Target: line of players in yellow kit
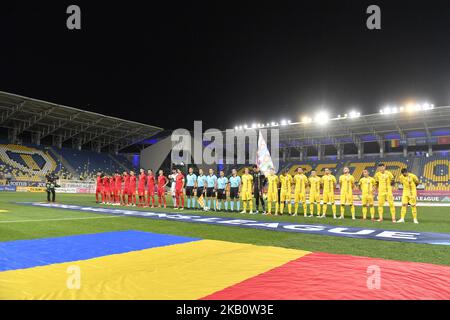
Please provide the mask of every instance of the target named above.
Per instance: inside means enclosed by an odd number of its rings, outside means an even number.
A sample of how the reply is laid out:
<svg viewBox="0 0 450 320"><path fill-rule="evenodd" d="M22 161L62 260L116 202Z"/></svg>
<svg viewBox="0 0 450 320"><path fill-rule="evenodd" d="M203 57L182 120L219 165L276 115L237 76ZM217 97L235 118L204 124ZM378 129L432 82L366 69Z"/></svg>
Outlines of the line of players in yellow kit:
<svg viewBox="0 0 450 320"><path fill-rule="evenodd" d="M349 173L349 167L344 167L343 174L339 177L340 195L340 216L336 216L335 191L337 181L329 169L325 169L325 174L320 178L315 171L311 171L310 177L306 177L302 168L297 168L296 173L293 177L286 170L278 177L272 168L267 177L268 184L267 195L267 214L272 214L272 205L275 205L274 215L283 214L286 203L288 209L288 213L292 214L291 202L292 198L292 187L294 187L294 217L298 214L299 205L303 205L303 213L305 217L313 217L315 210L318 218L325 218L328 206L331 206L334 219L344 219L346 207L350 206L351 218L355 220L355 207L353 203L353 191L356 187L355 178ZM378 169L374 177L370 177L369 172L364 170L363 175L358 184L362 194L362 207L363 219L366 219L369 210L371 219L375 222L374 194L376 190L378 194L378 221L383 221L384 206L387 201L389 206L392 222L405 222L405 218L408 204L411 208L414 223L418 223L416 203L417 191L416 187L419 183L417 176L403 169L397 180L403 187L401 218L396 221L396 212L392 190L395 180L393 174L386 170L385 164L379 164ZM251 175L246 172L242 177L242 199L244 203L252 201L251 184ZM310 214L307 216L306 190L309 185ZM322 202L321 204L321 189L322 189ZM277 192L280 185L280 193Z"/></svg>

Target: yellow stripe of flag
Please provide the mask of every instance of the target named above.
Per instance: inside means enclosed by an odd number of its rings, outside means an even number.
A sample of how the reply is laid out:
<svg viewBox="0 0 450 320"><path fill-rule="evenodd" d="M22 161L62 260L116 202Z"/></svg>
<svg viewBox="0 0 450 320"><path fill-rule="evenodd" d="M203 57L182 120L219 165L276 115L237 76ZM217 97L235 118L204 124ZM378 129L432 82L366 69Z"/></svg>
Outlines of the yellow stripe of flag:
<svg viewBox="0 0 450 320"><path fill-rule="evenodd" d="M85 260L19 270L0 272L0 299L198 299L235 284L310 253L306 251L209 240L193 242L149 249ZM77 282L81 288L76 289Z"/></svg>

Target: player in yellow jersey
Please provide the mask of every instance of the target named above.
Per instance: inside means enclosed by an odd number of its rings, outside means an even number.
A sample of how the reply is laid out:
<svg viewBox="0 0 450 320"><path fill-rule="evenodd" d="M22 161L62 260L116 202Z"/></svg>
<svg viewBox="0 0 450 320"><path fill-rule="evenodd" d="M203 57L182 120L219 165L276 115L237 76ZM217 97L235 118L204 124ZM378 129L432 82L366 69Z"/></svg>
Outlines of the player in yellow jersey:
<svg viewBox="0 0 450 320"><path fill-rule="evenodd" d="M407 210L407 206L410 205L411 207L412 214L415 224L418 224L417 215L417 209L416 205L417 197L417 185L419 184L419 180L417 176L411 173L408 173L408 170L405 168L401 170L401 174L398 180L403 186L402 199L401 218L396 222L404 223Z"/></svg>
<svg viewBox="0 0 450 320"><path fill-rule="evenodd" d="M340 215L339 219L344 219L345 207L350 206L353 221L355 218L355 208L353 202L353 191L355 184L355 178L351 175L348 167L344 167L343 171L343 175L339 176L340 192Z"/></svg>
<svg viewBox="0 0 450 320"><path fill-rule="evenodd" d="M309 217L313 217L314 215L314 205L318 206L317 207L317 215L320 216L320 190L321 178L317 176L317 175L316 171L311 171L311 174L309 178L309 183L310 187L309 194L310 209L310 213ZM305 218L306 216L306 211L304 214Z"/></svg>
<svg viewBox="0 0 450 320"><path fill-rule="evenodd" d="M308 184L308 179L304 173L303 169L300 167L295 171L297 171L296 175L294 177L294 182L295 186L294 189L295 205L294 216L296 216L298 212L299 203L301 203L303 207L303 210L305 217L307 213L306 194L306 188Z"/></svg>
<svg viewBox="0 0 450 320"><path fill-rule="evenodd" d="M335 176L331 174L331 169L327 168L326 167L324 176L323 176L321 181L323 188L323 208L321 218L325 218L326 216L327 209L327 205L330 204L332 208L332 211L334 219L336 219L336 212L335 197L334 195L336 183L337 182Z"/></svg>
<svg viewBox="0 0 450 320"><path fill-rule="evenodd" d="M279 205L278 202L278 187L279 181L278 177L275 173L273 168L271 168L267 177L268 184L267 195L267 207L268 209L267 214L270 215L272 214L272 203L275 202L275 214L278 214Z"/></svg>
<svg viewBox="0 0 450 320"><path fill-rule="evenodd" d="M370 177L368 170L363 170L363 176L359 182L359 186L362 193L362 206L363 220L365 220L367 216L367 211L369 207L371 219L373 222L375 219L374 196L374 191L376 184L375 178Z"/></svg>
<svg viewBox="0 0 450 320"><path fill-rule="evenodd" d="M240 192L241 198L243 202L243 211L240 213L246 213L247 207L248 205L249 209L249 213L253 215L253 198L252 194L253 188L253 179L252 175L249 174L249 169L245 167L244 172L244 173L241 178L242 181L241 186Z"/></svg>
<svg viewBox="0 0 450 320"><path fill-rule="evenodd" d="M394 203L394 199L392 191L392 185L394 182L394 177L392 173L386 170L385 164L381 163L378 166L378 170L375 175L374 178L377 184L378 198L378 211L379 219L376 221L383 222L383 211L384 211L383 207L386 201L389 203L390 211L393 224L396 222L396 215Z"/></svg>
<svg viewBox="0 0 450 320"><path fill-rule="evenodd" d="M287 169L285 169L281 175L279 177L280 182L281 186L280 197L280 212L281 216L284 212L284 208L286 202L288 209L288 213L290 216L291 212L291 198L292 186L293 180L291 175L289 174Z"/></svg>

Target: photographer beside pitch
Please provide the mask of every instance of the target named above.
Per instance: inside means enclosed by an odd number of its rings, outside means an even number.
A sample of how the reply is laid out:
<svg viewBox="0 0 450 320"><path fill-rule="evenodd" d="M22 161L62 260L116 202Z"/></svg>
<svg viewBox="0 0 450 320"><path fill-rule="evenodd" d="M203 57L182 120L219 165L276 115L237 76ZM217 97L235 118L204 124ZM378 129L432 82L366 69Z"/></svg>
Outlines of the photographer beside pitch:
<svg viewBox="0 0 450 320"><path fill-rule="evenodd" d="M46 175L46 183L47 201L50 202L55 202L56 195L55 188L60 187L57 183L58 177L53 173L51 173Z"/></svg>

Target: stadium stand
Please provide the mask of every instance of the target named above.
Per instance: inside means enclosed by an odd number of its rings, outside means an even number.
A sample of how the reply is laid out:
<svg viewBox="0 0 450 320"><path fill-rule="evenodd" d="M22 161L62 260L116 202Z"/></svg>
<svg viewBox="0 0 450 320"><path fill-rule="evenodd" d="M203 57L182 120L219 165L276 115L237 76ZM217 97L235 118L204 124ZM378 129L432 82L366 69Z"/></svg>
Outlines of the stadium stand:
<svg viewBox="0 0 450 320"><path fill-rule="evenodd" d="M0 171L3 179L6 179L20 181L41 181L46 174L54 172L57 173L63 168L57 166L57 162L52 154L41 148L34 148L22 145L6 144L0 144Z"/></svg>
<svg viewBox="0 0 450 320"><path fill-rule="evenodd" d="M92 179L98 169L109 173L131 169L132 165L125 156L118 154L128 148L137 145L144 145L146 140L164 129L162 128L87 111L49 102L0 91L0 180L4 182L11 181L21 181L38 182L43 181L46 173L56 173L61 177L68 180L80 179L87 180Z"/></svg>
<svg viewBox="0 0 450 320"><path fill-rule="evenodd" d="M129 170L133 168L132 164L124 157L122 155L120 159L114 155L106 153L98 153L91 151L86 151L84 150L80 151L66 148L62 148L59 152L60 156L64 159L74 168L76 175L85 179L92 179L98 171L104 171L102 172L112 173L116 171L122 172L125 170Z"/></svg>
<svg viewBox="0 0 450 320"><path fill-rule="evenodd" d="M33 145L0 144L0 170L1 180L7 180L6 177L10 176L10 180L38 182L43 181L46 174L51 173L55 173L66 179L73 179L92 180L95 176L96 172L101 171L112 173L118 171L129 170L133 168L131 163L123 156L117 157L107 153L99 153L84 150L80 151L66 148L58 149L50 147L45 147Z"/></svg>
<svg viewBox="0 0 450 320"><path fill-rule="evenodd" d="M398 177L402 168L406 168L417 175L421 182L420 189L432 191L450 191L450 106L435 107L428 105L417 105L416 112L406 109L394 112L381 110L380 113L352 117L347 115L328 118L324 121L311 119L307 121L280 123L255 124L255 128L263 128L269 136L271 130L276 129L279 137L278 152L279 170L288 169L292 175L299 165L307 172L315 170L319 176L323 175L325 168L330 168L335 175L339 176L342 172L343 167L348 166L356 179L360 179L364 169L368 169L371 176L375 173L378 163L385 163L388 170ZM234 130L246 136L248 130L237 125ZM233 166L226 164L225 170L228 174ZM242 173L244 165L238 165L238 172ZM269 145L270 140L266 138Z"/></svg>
<svg viewBox="0 0 450 320"><path fill-rule="evenodd" d="M450 158L430 157L432 158L420 158L420 167L423 168L422 174L420 176L421 181L425 184L426 190L450 191L450 172L449 168L450 164Z"/></svg>

